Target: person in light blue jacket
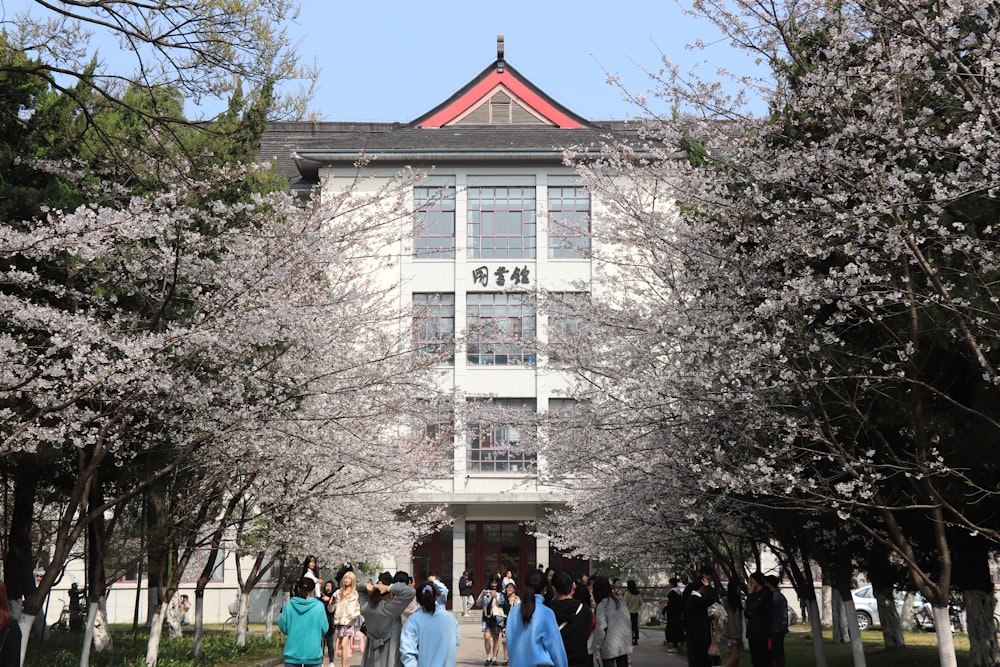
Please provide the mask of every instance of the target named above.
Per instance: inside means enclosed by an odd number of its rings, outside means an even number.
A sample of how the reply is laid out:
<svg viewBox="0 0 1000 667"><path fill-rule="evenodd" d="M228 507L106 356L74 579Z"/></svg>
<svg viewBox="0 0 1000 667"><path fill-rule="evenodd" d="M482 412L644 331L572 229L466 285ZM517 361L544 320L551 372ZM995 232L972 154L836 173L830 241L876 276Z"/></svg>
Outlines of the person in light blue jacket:
<svg viewBox="0 0 1000 667"><path fill-rule="evenodd" d="M530 570L525 579L526 586L525 595L521 603L511 608L506 627L507 643L507 651L511 667L569 667L566 651L554 613L549 607L545 606L543 593L548 582L544 573L539 570Z"/></svg>
<svg viewBox="0 0 1000 667"><path fill-rule="evenodd" d="M454 616L437 604L438 591L433 581L427 581L418 588L417 596L421 606L404 622L400 643L400 654L403 667L455 667L457 663L457 648L461 640L458 622Z"/></svg>
<svg viewBox="0 0 1000 667"><path fill-rule="evenodd" d="M278 629L287 636L283 652L285 667L313 667L323 664L323 637L329 628L326 611L321 601L314 597L316 583L311 579L302 576L295 584L293 589L294 595L284 607L278 621Z"/></svg>

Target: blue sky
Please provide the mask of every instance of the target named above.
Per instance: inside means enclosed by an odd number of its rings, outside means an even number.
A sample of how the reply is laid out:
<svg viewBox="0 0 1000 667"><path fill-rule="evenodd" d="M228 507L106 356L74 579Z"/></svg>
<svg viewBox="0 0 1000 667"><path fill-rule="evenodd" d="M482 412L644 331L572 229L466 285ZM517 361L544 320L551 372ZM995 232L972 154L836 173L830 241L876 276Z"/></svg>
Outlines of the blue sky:
<svg viewBox="0 0 1000 667"><path fill-rule="evenodd" d="M660 69L662 54L681 64L684 71L696 65L703 76L714 77L718 66L741 72L754 71L751 57L733 50L709 22L684 16L674 0L575 0L506 0L499 2L384 0L301 0L302 11L297 25L289 27L305 63L315 60L322 69L311 109L323 120L362 121L409 121L440 103L496 59L496 34L505 35L505 59L521 73L563 105L591 120L624 119L637 115L637 109L622 100L622 92L606 83L607 74L617 75L631 91L647 94L652 85L646 72ZM699 38L711 45L704 51L691 51L684 47Z"/></svg>

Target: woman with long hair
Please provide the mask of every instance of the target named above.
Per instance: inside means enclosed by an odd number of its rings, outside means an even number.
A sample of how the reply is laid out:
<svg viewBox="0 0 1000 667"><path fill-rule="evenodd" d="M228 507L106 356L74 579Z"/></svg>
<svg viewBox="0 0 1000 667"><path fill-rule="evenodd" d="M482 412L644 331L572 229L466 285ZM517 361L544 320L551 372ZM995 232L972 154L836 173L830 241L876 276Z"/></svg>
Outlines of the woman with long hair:
<svg viewBox="0 0 1000 667"><path fill-rule="evenodd" d="M353 647L354 639L357 633L357 621L361 614L359 595L356 584L356 576L352 570L344 574L340 582L340 587L334 594L336 605L334 611L334 634L340 654L341 667L348 667Z"/></svg>
<svg viewBox="0 0 1000 667"><path fill-rule="evenodd" d="M626 585L626 591L624 595L624 600L629 613L632 631L632 639L633 645L637 645L639 637L639 614L641 607L642 599L635 580L629 579Z"/></svg>
<svg viewBox="0 0 1000 667"><path fill-rule="evenodd" d="M614 591L610 582L606 577L598 576L593 579L593 590L596 607L595 611L596 623L594 634L594 653L599 656L606 667L628 667L628 654L632 652L631 625L628 610L624 602Z"/></svg>
<svg viewBox="0 0 1000 667"><path fill-rule="evenodd" d="M502 605L505 617L509 618L511 610L513 607L521 603L521 599L517 592L516 583L510 580L504 587L504 600ZM506 624L501 631L501 642L504 656L503 665L508 665L509 661L506 632Z"/></svg>
<svg viewBox="0 0 1000 667"><path fill-rule="evenodd" d="M21 637L21 631L17 620L13 618L10 608L6 586L0 580L0 667L20 667Z"/></svg>
<svg viewBox="0 0 1000 667"><path fill-rule="evenodd" d="M525 576L525 595L520 604L512 609L507 621L507 647L511 663L516 667L568 667L568 662L558 623L552 610L545 605L544 591L549 583L544 573L534 568Z"/></svg>
<svg viewBox="0 0 1000 667"><path fill-rule="evenodd" d="M322 581L319 577L317 561L315 555L307 555L303 562L302 569L300 574L300 578L308 578L314 582L314 594L316 598L321 598L321 587Z"/></svg>
<svg viewBox="0 0 1000 667"><path fill-rule="evenodd" d="M335 596L336 588L333 581L324 581L321 588L320 600L327 615L329 629L323 637L324 646L327 653L328 660L332 662L335 655L334 616L332 612L332 603L335 603Z"/></svg>
<svg viewBox="0 0 1000 667"><path fill-rule="evenodd" d="M479 595L477 603L482 610L481 629L484 639L484 646L486 654L484 665L488 666L497 664L497 656L501 646L500 637L504 615L503 610L503 592L499 590L500 578L493 577L489 581L486 588Z"/></svg>
<svg viewBox="0 0 1000 667"><path fill-rule="evenodd" d="M418 587L417 596L420 606L409 618L403 626L400 642L400 654L403 667L454 667L457 662L457 649L461 639L459 625L453 614L437 607L437 589L432 581L427 581Z"/></svg>
<svg viewBox="0 0 1000 667"><path fill-rule="evenodd" d="M726 596L723 602L727 615L722 634L724 643L729 650L725 667L735 667L739 665L743 639L743 610L740 583L736 577L732 577L728 583Z"/></svg>

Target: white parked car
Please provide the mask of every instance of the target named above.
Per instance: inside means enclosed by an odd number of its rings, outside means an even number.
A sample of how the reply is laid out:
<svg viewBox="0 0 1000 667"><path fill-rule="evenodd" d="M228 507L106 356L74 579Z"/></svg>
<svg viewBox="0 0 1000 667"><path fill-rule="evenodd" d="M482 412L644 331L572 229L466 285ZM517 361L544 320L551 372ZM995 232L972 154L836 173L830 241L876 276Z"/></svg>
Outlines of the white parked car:
<svg viewBox="0 0 1000 667"><path fill-rule="evenodd" d="M863 631L872 628L876 628L881 626L877 605L871 584L852 590L852 596L856 609L859 629ZM933 627L933 622L930 605L920 594L916 592L913 604L915 620L919 626L924 628ZM895 605L898 612L902 609L905 592L898 590L895 594Z"/></svg>

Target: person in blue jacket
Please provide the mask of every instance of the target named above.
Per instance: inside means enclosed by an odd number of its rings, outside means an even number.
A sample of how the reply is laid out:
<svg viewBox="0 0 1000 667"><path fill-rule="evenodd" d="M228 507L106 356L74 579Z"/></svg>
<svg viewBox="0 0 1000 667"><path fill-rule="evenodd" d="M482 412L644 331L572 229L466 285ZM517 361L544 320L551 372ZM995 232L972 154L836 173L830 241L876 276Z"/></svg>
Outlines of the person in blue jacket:
<svg viewBox="0 0 1000 667"><path fill-rule="evenodd" d="M512 607L506 623L507 650L511 667L568 667L568 659L554 612L546 606L543 594L548 584L545 574L539 570L530 570L525 579L525 594L520 604Z"/></svg>
<svg viewBox="0 0 1000 667"><path fill-rule="evenodd" d="M295 584L293 588L294 595L284 607L278 621L278 629L287 636L283 652L285 667L312 667L321 666L323 659L323 638L329 628L326 611L321 601L314 597L315 591L315 582L311 579L302 576Z"/></svg>
<svg viewBox="0 0 1000 667"><path fill-rule="evenodd" d="M457 663L457 650L461 637L458 623L455 616L437 604L438 590L434 581L427 581L417 589L417 596L420 606L404 623L400 642L400 655L403 667L455 667Z"/></svg>

